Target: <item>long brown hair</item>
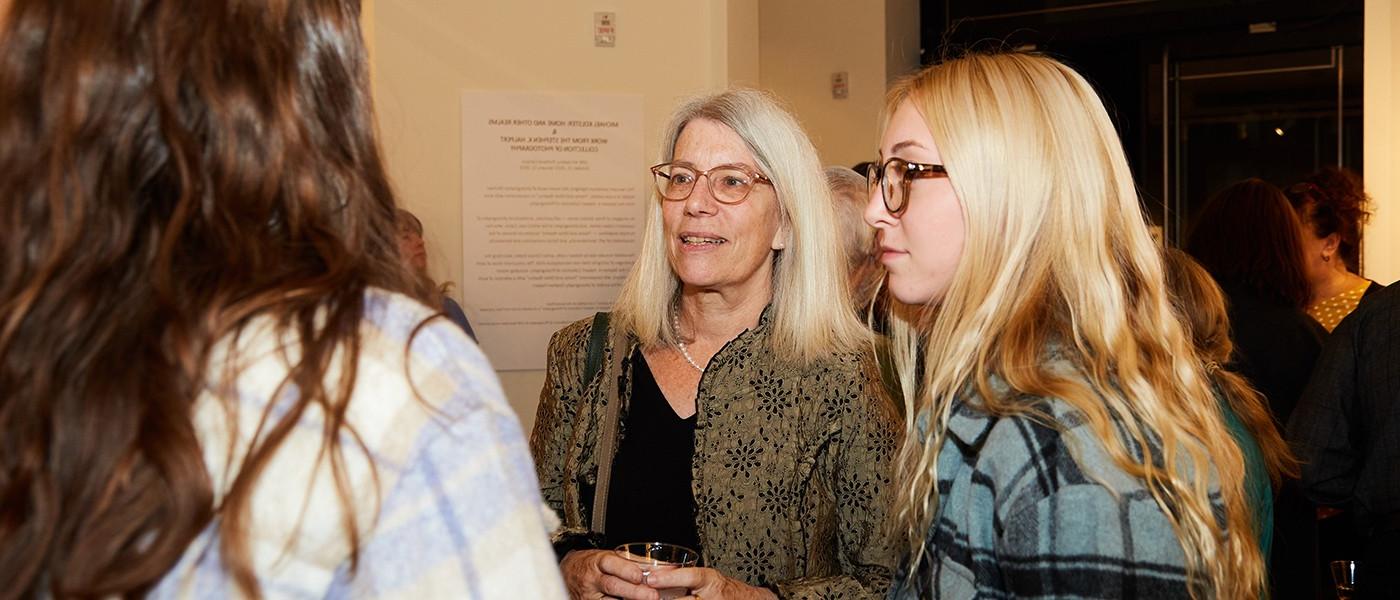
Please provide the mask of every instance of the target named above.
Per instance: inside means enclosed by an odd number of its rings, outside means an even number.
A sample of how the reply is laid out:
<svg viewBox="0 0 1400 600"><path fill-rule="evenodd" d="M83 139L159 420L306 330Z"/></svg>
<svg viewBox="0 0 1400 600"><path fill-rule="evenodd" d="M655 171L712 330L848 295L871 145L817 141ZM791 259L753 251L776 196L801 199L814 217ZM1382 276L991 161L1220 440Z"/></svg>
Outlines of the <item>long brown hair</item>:
<svg viewBox="0 0 1400 600"><path fill-rule="evenodd" d="M1285 478L1297 478L1300 474L1299 464L1284 440L1263 396L1242 377L1223 367L1230 359L1233 348L1224 294L1207 271L1181 250L1167 248L1164 254L1166 279L1172 302L1188 325L1194 346L1202 358L1212 363L1212 377L1220 387L1229 405L1259 445L1272 484L1276 489Z"/></svg>
<svg viewBox="0 0 1400 600"><path fill-rule="evenodd" d="M247 549L248 506L260 474L298 419L309 409L324 412L324 459L330 463L344 502L348 502L340 435L356 439L344 419L355 373L366 287L416 292L398 261L394 230L394 201L377 149L356 0L15 0L0 36L0 343L0 579L5 597L121 595L149 591L217 513L223 561L244 594L258 594ZM299 390L286 413L264 415L263 431L217 506L190 411L214 367L207 364L212 344L235 335L254 317L270 317L301 351L283 385ZM348 516L345 527L354 548L357 528ZM339 382L324 381L338 367Z"/></svg>
<svg viewBox="0 0 1400 600"><path fill-rule="evenodd" d="M1260 179L1247 179L1228 186L1215 194L1199 212L1188 238L1186 249L1223 287L1241 286L1270 302L1301 308L1311 300L1311 289L1303 268L1303 249L1299 220L1280 189Z"/></svg>

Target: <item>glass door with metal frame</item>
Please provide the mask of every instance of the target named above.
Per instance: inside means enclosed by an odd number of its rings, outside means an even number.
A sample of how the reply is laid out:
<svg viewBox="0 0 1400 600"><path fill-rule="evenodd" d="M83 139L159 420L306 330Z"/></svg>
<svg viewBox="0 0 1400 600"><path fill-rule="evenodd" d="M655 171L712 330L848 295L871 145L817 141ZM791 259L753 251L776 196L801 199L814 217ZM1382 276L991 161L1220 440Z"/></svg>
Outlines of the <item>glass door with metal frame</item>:
<svg viewBox="0 0 1400 600"><path fill-rule="evenodd" d="M1243 56L1176 58L1168 47L1149 75L1151 90L1147 102L1150 135L1161 143L1148 143L1149 164L1161 165L1160 172L1142 173L1145 196L1161 199L1147 204L1154 221L1163 227L1166 239L1183 242L1193 216L1212 194L1235 181L1255 176L1284 188L1325 165L1340 165L1361 172L1361 47L1334 46L1325 48Z"/></svg>

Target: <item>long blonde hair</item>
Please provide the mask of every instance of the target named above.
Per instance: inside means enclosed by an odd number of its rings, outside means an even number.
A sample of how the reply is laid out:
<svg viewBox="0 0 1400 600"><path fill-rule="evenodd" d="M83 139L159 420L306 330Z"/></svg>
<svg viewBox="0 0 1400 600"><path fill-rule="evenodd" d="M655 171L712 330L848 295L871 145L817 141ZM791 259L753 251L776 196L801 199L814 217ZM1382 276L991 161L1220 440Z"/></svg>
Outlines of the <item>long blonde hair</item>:
<svg viewBox="0 0 1400 600"><path fill-rule="evenodd" d="M663 137L659 162L671 162L678 136L691 120L710 119L731 128L745 143L776 190L782 219L791 236L785 249L775 253L773 276L773 346L779 357L805 363L836 352L855 349L865 339L863 329L850 306L843 251L832 241L839 239L834 208L817 153L799 123L771 97L755 90L738 89L688 100L675 111ZM681 286L668 261L659 194L653 189L640 254L614 307L616 323L637 335L642 345L671 344L679 339L670 322L670 306Z"/></svg>
<svg viewBox="0 0 1400 600"><path fill-rule="evenodd" d="M904 386L906 440L899 454L896 519L907 538L914 568L923 559L924 537L936 513L937 460L954 400L974 389L981 397L981 409L995 416L1022 415L1050 422L1045 410L1022 399L1025 395L1059 398L1079 412L1119 469L1142 481L1171 523L1184 552L1190 590L1225 597L1257 597L1263 588L1263 564L1244 502L1242 454L1227 430L1202 365L1165 289L1162 262L1145 223L1122 148L1101 101L1083 77L1052 59L1028 54L971 55L935 65L896 84L886 100L889 113L908 100L921 114L940 152L965 218L966 242L947 294L921 310L891 313L892 352ZM1052 371L1046 361L1047 348L1054 346L1076 366L1077 375ZM1217 522L1210 499L1211 485L1218 485L1227 506L1225 528ZM1003 379L1012 393L994 393L991 377ZM915 423L927 413L929 431L921 433ZM925 366L921 381L913 381L920 358ZM1131 452L1128 445L1162 451Z"/></svg>

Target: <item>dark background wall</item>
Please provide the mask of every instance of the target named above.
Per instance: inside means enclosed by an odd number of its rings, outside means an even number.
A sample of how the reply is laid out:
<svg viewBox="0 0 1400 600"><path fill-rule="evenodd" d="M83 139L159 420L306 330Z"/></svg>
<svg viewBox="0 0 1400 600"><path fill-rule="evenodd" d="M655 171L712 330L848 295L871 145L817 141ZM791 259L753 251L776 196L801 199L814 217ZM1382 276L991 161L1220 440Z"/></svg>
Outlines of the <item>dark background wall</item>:
<svg viewBox="0 0 1400 600"><path fill-rule="evenodd" d="M1336 163L1362 172L1362 0L924 0L920 8L924 63L971 49L1031 48L1063 60L1084 74L1103 95L1123 140L1148 214L1174 241L1181 238L1194 212L1212 193L1236 180L1256 176L1285 187L1318 167Z"/></svg>

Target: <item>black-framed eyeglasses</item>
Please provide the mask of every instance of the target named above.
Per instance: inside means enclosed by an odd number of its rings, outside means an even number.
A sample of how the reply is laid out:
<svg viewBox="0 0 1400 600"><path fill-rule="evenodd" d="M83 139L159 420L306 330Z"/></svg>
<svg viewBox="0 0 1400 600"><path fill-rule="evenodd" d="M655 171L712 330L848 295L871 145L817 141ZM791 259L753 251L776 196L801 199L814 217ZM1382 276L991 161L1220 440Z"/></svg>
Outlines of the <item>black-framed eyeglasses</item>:
<svg viewBox="0 0 1400 600"><path fill-rule="evenodd" d="M673 163L665 163L649 168L654 176L656 187L662 198L675 201L685 200L693 193L696 183L702 175L707 178L711 195L718 201L725 204L737 204L743 202L755 186L759 184L772 185L772 181L765 176L743 165L721 165L705 171L698 170L691 166Z"/></svg>
<svg viewBox="0 0 1400 600"><path fill-rule="evenodd" d="M900 158L892 157L884 161L871 164L867 173L868 185L868 192L873 195L879 187L885 207L890 214L897 217L905 210L911 182L916 179L943 177L948 176L945 166L938 164L914 163Z"/></svg>

